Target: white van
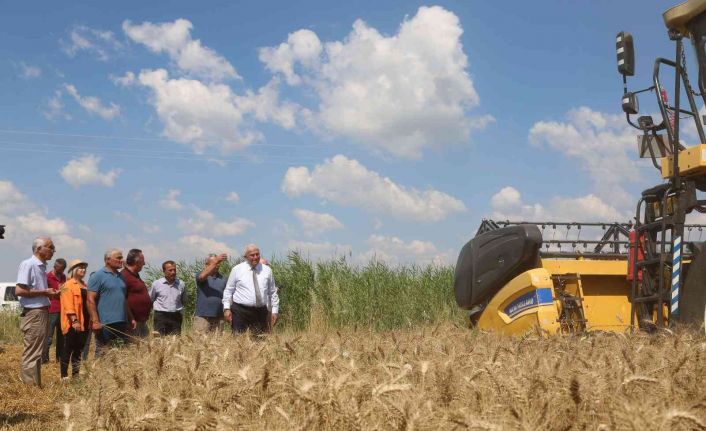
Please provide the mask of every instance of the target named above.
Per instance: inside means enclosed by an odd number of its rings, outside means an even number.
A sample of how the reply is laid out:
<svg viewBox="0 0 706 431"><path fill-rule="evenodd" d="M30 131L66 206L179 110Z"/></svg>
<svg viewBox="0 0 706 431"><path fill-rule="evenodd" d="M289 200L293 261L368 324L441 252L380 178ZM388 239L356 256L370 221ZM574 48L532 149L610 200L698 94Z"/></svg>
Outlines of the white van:
<svg viewBox="0 0 706 431"><path fill-rule="evenodd" d="M20 307L19 301L15 293L16 282L0 282L0 310L4 310L19 311Z"/></svg>

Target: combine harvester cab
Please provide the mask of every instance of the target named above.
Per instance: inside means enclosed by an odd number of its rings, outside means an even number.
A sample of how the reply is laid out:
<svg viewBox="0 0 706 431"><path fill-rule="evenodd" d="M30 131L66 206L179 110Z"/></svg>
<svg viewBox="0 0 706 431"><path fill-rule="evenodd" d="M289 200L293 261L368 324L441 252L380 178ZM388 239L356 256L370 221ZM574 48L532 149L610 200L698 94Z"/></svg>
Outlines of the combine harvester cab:
<svg viewBox="0 0 706 431"><path fill-rule="evenodd" d="M484 221L475 237L463 247L457 262L454 288L458 306L470 310L470 322L482 328L515 335L538 329L547 334L570 333L595 330L622 331L632 328L651 329L675 325L706 326L706 254L703 243L689 243L688 233L696 229L702 233L704 225L686 225L687 214L706 213L706 200L699 199L698 192L706 192L706 116L702 118L695 98L699 96L706 102L706 0L690 0L671 8L663 14L667 37L676 45L673 59L658 57L654 61L648 87L629 92L627 78L634 76L636 70L633 40L631 33L621 32L616 35L617 68L623 79L622 107L628 124L638 130L637 146L639 157L648 159L660 173L663 182L645 190L637 201L634 223L545 223ZM601 228L605 232L600 239L589 240L544 238L543 233L547 227L581 231L581 227ZM694 50L693 60L698 67L698 92L694 90L688 75L684 39L690 39ZM647 112L659 112L660 118L639 114L638 94L653 93L655 104ZM698 144L686 146L680 138L680 128L685 121L698 137ZM674 77L671 95L660 78L662 69L670 69Z"/></svg>

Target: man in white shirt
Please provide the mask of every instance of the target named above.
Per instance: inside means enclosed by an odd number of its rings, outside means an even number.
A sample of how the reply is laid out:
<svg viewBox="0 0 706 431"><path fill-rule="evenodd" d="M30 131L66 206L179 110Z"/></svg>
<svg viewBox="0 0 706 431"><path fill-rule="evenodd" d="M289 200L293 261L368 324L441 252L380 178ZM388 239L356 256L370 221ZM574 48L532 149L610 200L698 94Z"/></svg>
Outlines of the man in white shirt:
<svg viewBox="0 0 706 431"><path fill-rule="evenodd" d="M50 289L47 282L46 262L52 258L55 251L55 247L50 237L37 237L32 244L33 256L19 264L16 288L16 293L22 308L20 328L23 334L24 342L20 378L26 384L33 384L41 387L41 375L42 353L48 328L48 310L51 298L56 298L60 295L58 290Z"/></svg>
<svg viewBox="0 0 706 431"><path fill-rule="evenodd" d="M244 254L245 261L233 267L227 281L223 296L224 319L231 323L233 333L244 332L249 329L255 334L266 333L278 320L279 299L274 278L270 267L260 262L260 249L254 244L250 244L245 247Z"/></svg>
<svg viewBox="0 0 706 431"><path fill-rule="evenodd" d="M180 335L183 318L182 312L187 299L187 292L185 283L176 277L176 265L174 261L168 259L162 265L164 277L154 281L149 291L150 297L153 303L154 315L153 324L156 331L162 336L171 335Z"/></svg>

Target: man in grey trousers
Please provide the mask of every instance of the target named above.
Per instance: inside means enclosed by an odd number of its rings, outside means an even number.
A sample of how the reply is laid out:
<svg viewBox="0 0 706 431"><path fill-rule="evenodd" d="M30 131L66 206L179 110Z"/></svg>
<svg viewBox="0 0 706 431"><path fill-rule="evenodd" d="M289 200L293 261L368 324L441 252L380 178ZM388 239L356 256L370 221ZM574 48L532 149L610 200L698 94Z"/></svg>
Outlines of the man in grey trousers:
<svg viewBox="0 0 706 431"><path fill-rule="evenodd" d="M37 237L32 244L33 256L21 262L18 269L16 291L22 310L20 327L23 334L23 349L20 379L26 384L33 384L41 387L41 376L42 354L48 329L48 310L51 298L58 298L60 291L49 288L47 283L46 262L54 256L55 247L50 237Z"/></svg>

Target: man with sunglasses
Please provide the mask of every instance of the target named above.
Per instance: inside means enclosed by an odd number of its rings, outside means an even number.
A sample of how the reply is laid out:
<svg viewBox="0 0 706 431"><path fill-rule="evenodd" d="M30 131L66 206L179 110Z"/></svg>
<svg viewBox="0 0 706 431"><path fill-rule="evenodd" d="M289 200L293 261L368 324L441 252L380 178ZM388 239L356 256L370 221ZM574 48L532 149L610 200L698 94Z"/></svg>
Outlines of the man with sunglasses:
<svg viewBox="0 0 706 431"><path fill-rule="evenodd" d="M50 303L50 298L59 298L59 291L49 288L47 283L46 262L54 256L55 247L50 237L39 237L34 239L32 246L33 256L19 264L16 291L22 310L20 327L23 334L24 349L23 350L20 379L26 384L33 384L41 387L41 376L42 354L48 327L48 310Z"/></svg>

